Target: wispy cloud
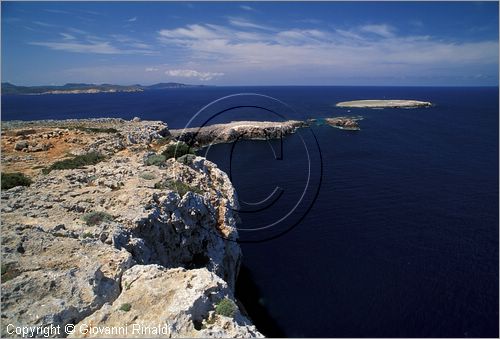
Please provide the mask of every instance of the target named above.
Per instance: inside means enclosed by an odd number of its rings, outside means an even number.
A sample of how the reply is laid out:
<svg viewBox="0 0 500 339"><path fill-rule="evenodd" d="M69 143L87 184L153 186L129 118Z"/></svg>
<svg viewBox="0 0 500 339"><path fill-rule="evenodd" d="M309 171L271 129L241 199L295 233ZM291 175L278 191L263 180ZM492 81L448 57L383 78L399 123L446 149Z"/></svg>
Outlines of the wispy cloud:
<svg viewBox="0 0 500 339"><path fill-rule="evenodd" d="M185 69L172 69L174 70L169 70L165 71L165 75L175 77L192 78L196 78L200 80L205 81L211 80L216 77L219 77L224 75L224 73L216 72L200 72L195 70Z"/></svg>
<svg viewBox="0 0 500 339"><path fill-rule="evenodd" d="M339 28L329 29L305 29L299 28L281 29L277 27L267 27L262 30L262 25L248 21L235 23L235 19L230 17L228 25L196 24L158 31L158 39L162 43L184 51L186 62L197 62L211 68L221 70L221 64L224 70L248 72L256 71L277 72L288 67L291 71L311 69L310 73L325 74L348 74L352 76L402 74L415 74L432 69L449 70L450 75L455 70L470 65L498 64L498 41L448 42L428 36L399 35L396 28L383 23L358 26L345 30Z"/></svg>
<svg viewBox="0 0 500 339"><path fill-rule="evenodd" d="M45 9L44 11L46 12L58 14L71 14L71 12L63 10L55 9Z"/></svg>
<svg viewBox="0 0 500 339"><path fill-rule="evenodd" d="M229 17L229 23L234 26L245 28L249 28L265 30L274 30L272 27L255 23L244 19L243 18L233 17Z"/></svg>
<svg viewBox="0 0 500 339"><path fill-rule="evenodd" d="M240 8L246 11L254 11L256 10L252 7L247 5L240 5Z"/></svg>
<svg viewBox="0 0 500 339"><path fill-rule="evenodd" d="M40 21L33 21L33 24L43 27L59 27L56 25Z"/></svg>
<svg viewBox="0 0 500 339"><path fill-rule="evenodd" d="M153 67L149 67L145 68L145 71L148 72L155 72L159 71L159 68Z"/></svg>
<svg viewBox="0 0 500 339"><path fill-rule="evenodd" d="M395 32L394 34L395 29L391 26L386 24L373 24L371 25L366 25L361 27L360 30L363 32L372 33L380 36L386 38L391 38L395 36Z"/></svg>
<svg viewBox="0 0 500 339"><path fill-rule="evenodd" d="M130 22L134 22L137 21L137 17L131 17L133 18L130 18L126 21Z"/></svg>
<svg viewBox="0 0 500 339"><path fill-rule="evenodd" d="M72 35L67 33L59 33L63 38L63 40L74 40L75 38L76 37Z"/></svg>
<svg viewBox="0 0 500 339"><path fill-rule="evenodd" d="M132 54L153 55L158 54L151 45L142 42L122 35L100 36L91 35L84 31L68 28L68 31L75 32L78 36L64 32L60 32L59 35L63 37L57 41L40 41L28 42L32 45L45 47L54 50L76 53L110 54Z"/></svg>

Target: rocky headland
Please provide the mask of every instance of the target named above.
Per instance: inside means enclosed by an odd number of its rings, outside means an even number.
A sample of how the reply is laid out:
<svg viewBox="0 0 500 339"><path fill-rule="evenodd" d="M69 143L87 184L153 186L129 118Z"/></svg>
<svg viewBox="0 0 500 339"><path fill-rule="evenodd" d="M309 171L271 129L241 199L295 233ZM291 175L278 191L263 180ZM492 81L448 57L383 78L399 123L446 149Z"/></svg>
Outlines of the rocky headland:
<svg viewBox="0 0 500 339"><path fill-rule="evenodd" d="M292 120L282 122L262 121L234 121L229 123L209 125L202 127L196 127L173 130L170 131L172 136L179 140L187 143L193 146L200 147L212 144L233 142L239 139L247 139L258 140L275 139L293 133L299 128L307 126L307 122Z"/></svg>
<svg viewBox="0 0 500 339"><path fill-rule="evenodd" d="M262 337L233 295L242 255L237 239L236 193L227 175L210 161L192 154L168 158L171 148L179 145L163 122L114 119L79 120L23 122L2 122L2 180L1 203L2 225L2 306L1 337L13 337L15 328L29 326L41 330L59 326L59 333L49 333L54 337L74 336L79 337L144 337L159 336L182 337ZM14 172L29 178L16 184L8 174ZM144 332L136 332L138 325Z"/></svg>
<svg viewBox="0 0 500 339"><path fill-rule="evenodd" d="M358 100L352 101L340 102L336 104L337 107L350 108L405 108L428 107L433 105L429 102L412 100Z"/></svg>

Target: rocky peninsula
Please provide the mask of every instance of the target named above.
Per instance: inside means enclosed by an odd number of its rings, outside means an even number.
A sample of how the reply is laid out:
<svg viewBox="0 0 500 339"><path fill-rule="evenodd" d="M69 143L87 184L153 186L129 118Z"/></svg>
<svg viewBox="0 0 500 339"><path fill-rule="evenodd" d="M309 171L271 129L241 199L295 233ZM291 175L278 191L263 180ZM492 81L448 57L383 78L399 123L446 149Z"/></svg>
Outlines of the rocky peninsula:
<svg viewBox="0 0 500 339"><path fill-rule="evenodd" d="M339 102L335 105L338 107L347 108L405 108L428 107L433 105L429 102L412 100L358 100L354 101Z"/></svg>
<svg viewBox="0 0 500 339"><path fill-rule="evenodd" d="M234 121L229 123L209 125L202 127L195 127L183 129L171 130L171 135L178 140L185 142L196 147L200 147L212 144L232 142L238 139L249 139L256 140L275 139L295 132L299 128L308 126L307 122L292 120L279 122L265 121Z"/></svg>
<svg viewBox="0 0 500 339"><path fill-rule="evenodd" d="M108 119L24 122L2 122L2 181L1 202L2 224L2 312L1 337L21 336L14 331L24 326L30 326L38 332L31 336L41 337L46 332L52 337L144 337L159 336L182 337L262 337L235 298L234 290L242 255L237 239L236 193L227 175L212 162L187 152L181 157L172 156L172 148L178 148L180 143L174 140L166 124L159 121Z"/></svg>

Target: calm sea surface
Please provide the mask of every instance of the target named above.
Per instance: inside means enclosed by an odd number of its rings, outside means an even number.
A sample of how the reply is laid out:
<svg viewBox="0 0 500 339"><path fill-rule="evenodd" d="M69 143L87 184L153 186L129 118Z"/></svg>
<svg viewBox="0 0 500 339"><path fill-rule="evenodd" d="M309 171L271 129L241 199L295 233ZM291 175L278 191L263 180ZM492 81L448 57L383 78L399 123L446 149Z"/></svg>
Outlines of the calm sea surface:
<svg viewBox="0 0 500 339"><path fill-rule="evenodd" d="M208 150L207 156L230 174L239 196L242 207L240 231L244 256L242 275L254 283L240 282L238 292L258 326L268 334L292 336L377 337L498 337L498 241L499 237L498 200L498 88L284 87L207 87L128 93L78 95L2 96L2 120L21 120L105 117L141 118L166 121L171 128L182 128L198 110L213 100L233 93L250 92L268 95L286 102L292 109L281 107L280 113L290 119L319 118L318 124L283 139L282 149L279 141L241 141L234 145L215 145ZM430 101L436 106L420 109L348 110L335 108L335 102L365 98L410 99ZM356 115L364 117L357 132L339 130L320 123L322 117ZM241 108L219 116L209 123L246 118L260 120L277 119L276 115L256 109ZM233 98L227 105L272 105L262 99ZM275 194L266 203L257 205L276 189ZM213 115L225 107L221 104L208 113ZM283 157L276 161L273 150Z"/></svg>

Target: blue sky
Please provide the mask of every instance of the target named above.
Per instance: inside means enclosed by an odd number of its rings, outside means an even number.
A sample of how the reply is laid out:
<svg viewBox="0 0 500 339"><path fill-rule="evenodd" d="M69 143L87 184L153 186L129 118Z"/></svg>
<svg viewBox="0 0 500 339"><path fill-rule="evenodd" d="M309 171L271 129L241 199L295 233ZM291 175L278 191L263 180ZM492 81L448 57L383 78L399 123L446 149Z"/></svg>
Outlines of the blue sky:
<svg viewBox="0 0 500 339"><path fill-rule="evenodd" d="M224 85L498 85L498 2L222 2L210 3L192 2L2 2L2 80L21 85L56 84L75 82L127 84L148 84L171 81L195 84Z"/></svg>

